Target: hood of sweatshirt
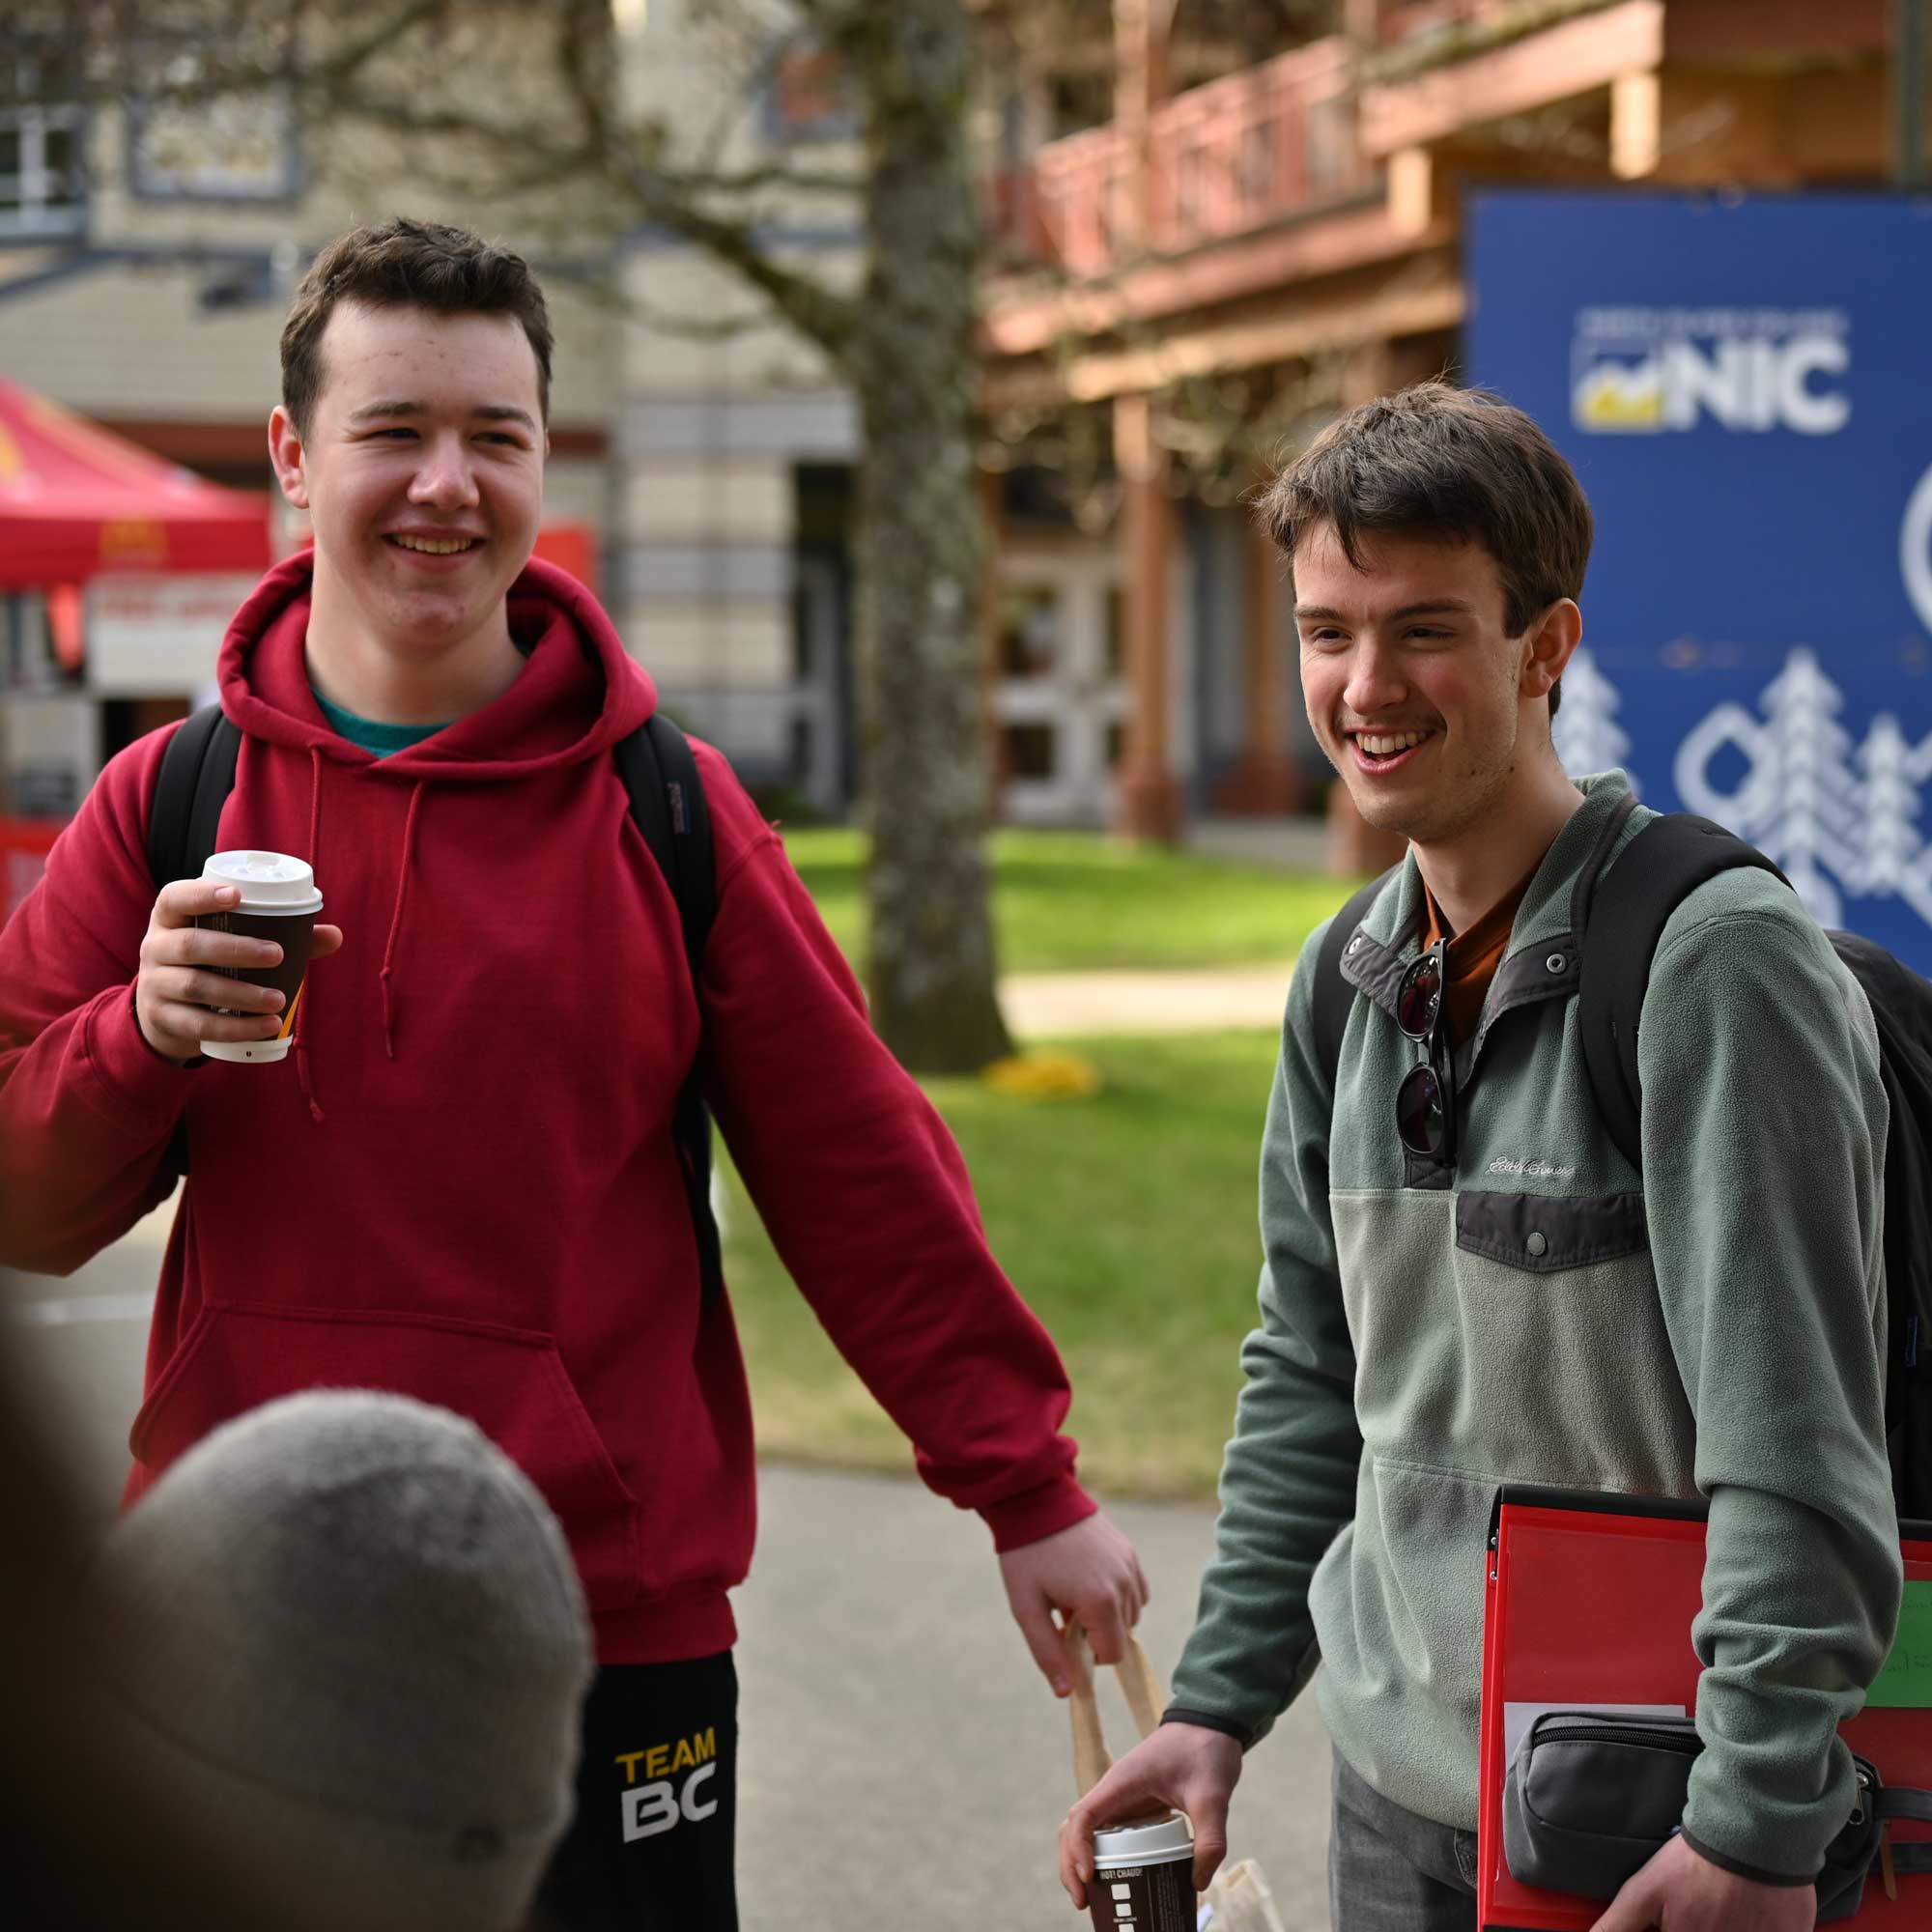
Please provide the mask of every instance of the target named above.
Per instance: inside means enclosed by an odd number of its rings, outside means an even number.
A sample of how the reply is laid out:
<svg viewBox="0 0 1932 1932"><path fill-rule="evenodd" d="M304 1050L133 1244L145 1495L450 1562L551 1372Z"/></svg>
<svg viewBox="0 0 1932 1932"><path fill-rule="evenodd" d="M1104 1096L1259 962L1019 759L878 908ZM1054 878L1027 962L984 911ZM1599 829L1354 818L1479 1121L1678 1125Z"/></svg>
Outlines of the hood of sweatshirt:
<svg viewBox="0 0 1932 1932"><path fill-rule="evenodd" d="M508 782L604 756L656 710L656 691L646 672L628 653L598 601L567 572L532 558L506 597L511 635L526 660L522 672L502 695L403 752L381 758L340 737L324 718L309 681L304 645L312 597L313 553L304 549L271 570L239 611L224 639L217 668L222 709L248 737L305 757L310 768L307 859L320 869L326 766L357 768L365 778L410 790L396 885L380 969L384 1050L396 1057L396 963L407 916L420 818L439 782ZM323 1118L310 1080L302 1020L294 1031L301 1088L314 1119Z"/></svg>
<svg viewBox="0 0 1932 1932"><path fill-rule="evenodd" d="M507 781L601 755L654 713L657 696L647 672L629 655L596 598L566 572L533 557L510 589L507 600L511 635L527 659L523 672L501 696L412 748L380 760L384 778L404 782ZM224 712L248 735L338 764L367 766L379 761L336 734L324 718L311 690L303 648L312 594L313 554L305 549L271 570L239 611L224 639L216 670Z"/></svg>

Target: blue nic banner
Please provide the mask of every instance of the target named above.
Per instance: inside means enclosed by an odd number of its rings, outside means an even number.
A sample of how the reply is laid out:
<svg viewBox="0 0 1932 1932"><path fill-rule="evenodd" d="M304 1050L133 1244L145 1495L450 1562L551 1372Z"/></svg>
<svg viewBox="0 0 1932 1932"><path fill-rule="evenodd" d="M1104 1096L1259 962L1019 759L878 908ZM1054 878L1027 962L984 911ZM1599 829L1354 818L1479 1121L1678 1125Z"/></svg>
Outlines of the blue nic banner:
<svg viewBox="0 0 1932 1932"><path fill-rule="evenodd" d="M1932 974L1932 203L1889 196L1735 196L1496 192L1478 197L1471 216L1468 376L1534 415L1573 464L1597 514L1597 543L1583 596L1584 641L1563 682L1556 749L1574 774L1623 765L1648 805L1702 811L1754 841L1779 864L1822 921L1862 932Z"/></svg>

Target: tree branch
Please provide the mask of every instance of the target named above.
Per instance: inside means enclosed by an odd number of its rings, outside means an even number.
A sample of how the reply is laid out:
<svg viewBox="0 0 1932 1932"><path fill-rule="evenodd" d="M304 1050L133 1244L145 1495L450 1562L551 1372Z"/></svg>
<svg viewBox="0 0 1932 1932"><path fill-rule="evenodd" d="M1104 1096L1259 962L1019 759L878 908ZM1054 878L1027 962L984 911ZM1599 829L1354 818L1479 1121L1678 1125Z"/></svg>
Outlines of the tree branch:
<svg viewBox="0 0 1932 1932"><path fill-rule="evenodd" d="M251 14L245 21L269 55L251 54L245 35L219 33L212 14L198 28L176 20L144 28L138 5L101 43L110 57L102 70L103 85L87 87L89 99L110 99L169 107L192 106L282 84L337 94L349 86L360 72L414 31L451 14L450 0L408 0L350 41L305 65L301 53L303 25L311 10L304 0L296 0L275 22ZM193 79L168 80L156 51L193 54L197 68Z"/></svg>
<svg viewBox="0 0 1932 1932"><path fill-rule="evenodd" d="M870 0L792 0L793 9L810 26L829 43L840 39L849 32Z"/></svg>
<svg viewBox="0 0 1932 1932"><path fill-rule="evenodd" d="M707 213L647 165L633 161L626 170L628 187L635 203L645 217L703 250L751 283L787 322L820 348L834 362L842 364L850 355L861 316L857 298L838 294L814 277L780 265L759 242L753 223Z"/></svg>
<svg viewBox="0 0 1932 1932"><path fill-rule="evenodd" d="M863 175L844 171L804 168L786 162L771 162L732 173L662 170L663 179L673 191L738 197L773 188L786 189L856 199L867 185Z"/></svg>
<svg viewBox="0 0 1932 1932"><path fill-rule="evenodd" d="M578 273L568 268L545 270L547 274L568 280L582 298L595 306L625 319L640 323L663 335L702 344L718 344L737 339L769 327L769 315L763 310L718 318L706 318L671 310L633 292L613 286L608 275Z"/></svg>
<svg viewBox="0 0 1932 1932"><path fill-rule="evenodd" d="M604 113L602 77L589 70L585 35L565 36L565 74L575 99L584 113L591 136L601 147L608 172L614 174L643 216L700 248L752 284L781 315L837 363L844 362L859 323L858 303L812 277L780 265L757 242L752 222L720 216L701 208L693 185L667 174L641 147L662 148L662 139L654 129L641 130L646 140L619 137ZM596 0L576 0L579 13Z"/></svg>

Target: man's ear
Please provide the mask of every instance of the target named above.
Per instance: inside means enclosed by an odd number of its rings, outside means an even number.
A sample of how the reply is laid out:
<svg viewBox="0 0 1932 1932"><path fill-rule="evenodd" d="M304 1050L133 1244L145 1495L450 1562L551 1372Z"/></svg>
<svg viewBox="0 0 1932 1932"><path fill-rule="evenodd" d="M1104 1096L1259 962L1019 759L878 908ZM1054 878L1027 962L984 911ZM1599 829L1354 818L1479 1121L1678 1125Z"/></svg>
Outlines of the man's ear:
<svg viewBox="0 0 1932 1932"><path fill-rule="evenodd" d="M305 510L311 508L304 466L304 446L302 435L284 407L279 405L272 411L269 424L269 452L281 493L292 506Z"/></svg>
<svg viewBox="0 0 1932 1932"><path fill-rule="evenodd" d="M1553 603L1537 618L1526 635L1527 649L1520 682L1520 696L1528 698L1547 696L1563 672L1581 639L1582 619L1578 605L1566 597Z"/></svg>

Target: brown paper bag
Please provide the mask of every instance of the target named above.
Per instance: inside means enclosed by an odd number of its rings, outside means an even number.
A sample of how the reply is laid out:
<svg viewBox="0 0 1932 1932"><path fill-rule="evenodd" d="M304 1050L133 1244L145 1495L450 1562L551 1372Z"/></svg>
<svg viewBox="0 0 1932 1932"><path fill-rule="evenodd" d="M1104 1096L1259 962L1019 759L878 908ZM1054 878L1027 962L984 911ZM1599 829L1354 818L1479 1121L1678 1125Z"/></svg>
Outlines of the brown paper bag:
<svg viewBox="0 0 1932 1932"><path fill-rule="evenodd" d="M1069 1699L1074 1776L1078 1794L1084 1797L1109 1769L1113 1762L1105 1747L1094 1690L1094 1657L1083 1627L1071 1620L1063 1628L1063 1642L1066 1652L1072 1688ZM1144 1650L1130 1632L1127 1635L1125 1656L1114 1668L1141 1738L1149 1737L1159 1723L1164 1694Z"/></svg>
<svg viewBox="0 0 1932 1932"><path fill-rule="evenodd" d="M1094 1660L1084 1628L1070 1620L1063 1631L1072 1689L1068 1699L1075 1784L1083 1798L1106 1773L1112 1762L1105 1745L1094 1687ZM1259 1866L1253 1860L1224 1864L1202 1898L1198 1932L1286 1932ZM1150 1736L1159 1724L1165 1695L1143 1648L1129 1632L1124 1657L1114 1668L1141 1739Z"/></svg>

